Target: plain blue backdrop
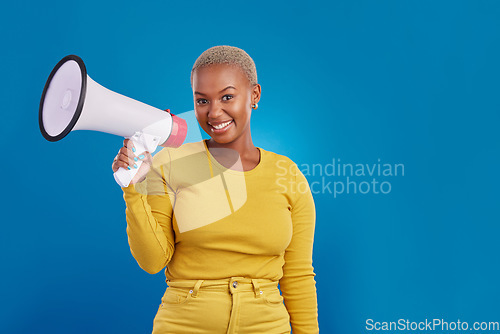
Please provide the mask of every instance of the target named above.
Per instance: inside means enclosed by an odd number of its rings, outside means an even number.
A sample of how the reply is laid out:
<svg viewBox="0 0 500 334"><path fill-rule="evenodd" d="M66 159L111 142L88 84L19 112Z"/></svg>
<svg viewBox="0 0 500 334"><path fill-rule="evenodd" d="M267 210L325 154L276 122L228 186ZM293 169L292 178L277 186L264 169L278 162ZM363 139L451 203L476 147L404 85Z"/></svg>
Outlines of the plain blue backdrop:
<svg viewBox="0 0 500 334"><path fill-rule="evenodd" d="M67 54L77 54L85 61L89 75L102 86L160 108L170 108L174 114L193 109L190 70L198 55L211 46L225 44L243 48L254 58L263 90L258 110L252 115L252 131L255 145L286 155L302 166L331 164L333 160L348 164L404 164L404 176L377 175L376 181L391 183L389 193L329 193L328 187L314 194L317 212L314 258L318 294L320 330L324 333L366 333L365 320L384 321L438 319L449 321L500 321L500 272L499 179L500 1L332 1L172 2L104 1L11 1L2 5L0 16L2 133L4 158L1 169L3 186L1 228L0 333L148 333L166 284L164 274L150 275L140 269L130 253L126 235L125 204L110 167L123 138L91 131L72 132L61 142L51 143L43 138L38 127L38 105L45 81L54 65ZM310 173L308 181L344 184L347 175L328 176ZM357 184L374 179L365 175L349 179Z"/></svg>

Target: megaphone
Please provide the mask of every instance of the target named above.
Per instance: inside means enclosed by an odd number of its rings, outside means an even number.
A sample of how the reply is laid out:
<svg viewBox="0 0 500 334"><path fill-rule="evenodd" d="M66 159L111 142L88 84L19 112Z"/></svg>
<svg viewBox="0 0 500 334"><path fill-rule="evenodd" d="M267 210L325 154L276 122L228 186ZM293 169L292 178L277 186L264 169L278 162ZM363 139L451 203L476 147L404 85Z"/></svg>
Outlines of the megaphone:
<svg viewBox="0 0 500 334"><path fill-rule="evenodd" d="M82 59L75 55L68 55L59 61L50 74L43 90L39 110L39 124L42 135L49 141L59 141L72 131L77 130L94 130L113 134L131 139L138 155L145 151L154 152L158 145L169 147L178 147L184 142L187 132L187 125L186 121L172 114L127 97L107 89L97 83L88 76L85 65ZM139 160L136 167L129 170L121 168L114 174L115 179L121 187L128 186L143 162Z"/></svg>

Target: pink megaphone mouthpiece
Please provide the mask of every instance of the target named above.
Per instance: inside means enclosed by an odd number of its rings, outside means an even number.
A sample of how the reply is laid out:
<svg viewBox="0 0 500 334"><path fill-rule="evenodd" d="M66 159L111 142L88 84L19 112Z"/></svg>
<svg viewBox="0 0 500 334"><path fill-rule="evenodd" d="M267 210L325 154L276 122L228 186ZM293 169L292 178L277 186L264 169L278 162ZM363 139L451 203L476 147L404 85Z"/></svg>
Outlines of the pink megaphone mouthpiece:
<svg viewBox="0 0 500 334"><path fill-rule="evenodd" d="M167 147L171 147L176 148L182 145L182 144L186 138L187 134L187 122L183 119L178 117L171 113L172 119L172 129L170 134L168 138L161 146Z"/></svg>

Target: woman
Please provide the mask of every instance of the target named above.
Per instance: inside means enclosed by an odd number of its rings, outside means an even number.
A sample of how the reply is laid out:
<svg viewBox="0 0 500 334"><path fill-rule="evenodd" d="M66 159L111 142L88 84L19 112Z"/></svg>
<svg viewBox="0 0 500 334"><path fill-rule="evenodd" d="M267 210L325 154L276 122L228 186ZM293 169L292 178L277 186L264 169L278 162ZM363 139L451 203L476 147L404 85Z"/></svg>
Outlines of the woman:
<svg viewBox="0 0 500 334"><path fill-rule="evenodd" d="M261 92L254 63L246 52L238 48L227 46L216 46L205 51L195 62L191 75L196 117L201 127L212 138L200 142L185 144L178 148L164 148L153 157L148 153L135 152L131 142L125 141L113 164L113 172L120 168L134 168L134 158L145 160L130 186L123 188L126 205L127 232L131 251L141 268L153 275L166 267L167 288L153 323L153 333L281 333L318 333L316 285L312 263L312 254L315 223L315 211L313 199L305 177L290 159L254 146L250 129L251 110L257 110Z"/></svg>

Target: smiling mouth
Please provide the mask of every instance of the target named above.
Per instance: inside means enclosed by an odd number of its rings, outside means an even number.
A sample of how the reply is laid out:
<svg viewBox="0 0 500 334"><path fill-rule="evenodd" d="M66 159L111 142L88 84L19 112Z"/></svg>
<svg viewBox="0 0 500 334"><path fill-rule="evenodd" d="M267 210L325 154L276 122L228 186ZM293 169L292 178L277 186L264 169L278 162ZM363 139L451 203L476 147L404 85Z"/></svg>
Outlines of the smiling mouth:
<svg viewBox="0 0 500 334"><path fill-rule="evenodd" d="M210 125L212 133L213 132L222 132L226 130L233 122L235 120L231 120L226 122L215 124L211 124L209 121L208 124Z"/></svg>

